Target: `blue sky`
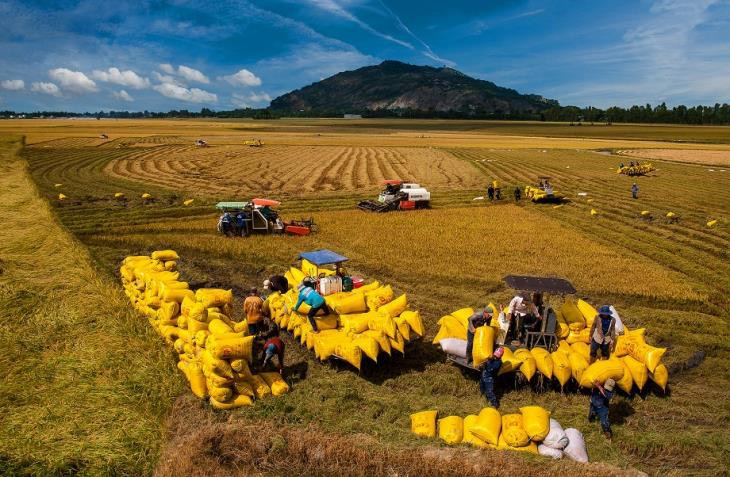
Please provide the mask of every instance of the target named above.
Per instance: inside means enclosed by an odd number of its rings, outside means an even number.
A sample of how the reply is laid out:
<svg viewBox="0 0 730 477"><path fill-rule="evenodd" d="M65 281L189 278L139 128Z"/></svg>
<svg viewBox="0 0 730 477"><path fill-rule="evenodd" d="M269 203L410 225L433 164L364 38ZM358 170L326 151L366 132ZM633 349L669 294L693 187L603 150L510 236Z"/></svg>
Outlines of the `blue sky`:
<svg viewBox="0 0 730 477"><path fill-rule="evenodd" d="M538 93L564 104L606 106L665 102L669 105L730 102L730 0L521 0L505 1L477 0L366 0L66 1L0 0L0 109L93 111L100 110L230 109L243 106L264 107L274 97L341 71L394 59L416 64L449 65L467 74L527 93Z"/></svg>

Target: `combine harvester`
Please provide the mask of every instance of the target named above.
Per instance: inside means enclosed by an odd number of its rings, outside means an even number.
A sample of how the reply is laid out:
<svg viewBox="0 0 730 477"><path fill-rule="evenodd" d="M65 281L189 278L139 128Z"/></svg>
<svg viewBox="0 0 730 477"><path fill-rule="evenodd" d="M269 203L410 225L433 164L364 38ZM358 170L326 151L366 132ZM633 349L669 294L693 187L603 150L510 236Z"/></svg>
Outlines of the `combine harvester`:
<svg viewBox="0 0 730 477"><path fill-rule="evenodd" d="M390 285L383 286L377 281L365 285L363 279L349 274L342 265L349 259L328 249L300 253L301 268L291 267L285 274L289 287L285 293L275 292L268 297L264 305L277 325L290 332L301 344L314 351L317 358L322 361L333 359L344 361L361 371L364 357L376 363L386 355L392 355L394 351L405 354L407 344L423 336L424 328L419 312L409 310L406 294L396 297ZM301 283L311 286L323 296L330 314L315 316L318 332L314 332L307 316L309 308L305 302L294 312Z"/></svg>
<svg viewBox="0 0 730 477"><path fill-rule="evenodd" d="M261 147L265 144L262 140L258 139L251 139L249 140L245 140L243 144L243 145L251 147Z"/></svg>
<svg viewBox="0 0 730 477"><path fill-rule="evenodd" d="M519 372L522 381L530 382L537 373L541 383L557 381L561 389L572 380L579 387L590 389L595 379L603 381L610 377L624 393L630 394L635 390L642 392L650 379L664 392L668 381L668 369L660 361L667 349L650 346L645 340L645 328L630 330L622 323L617 311L611 306L612 315L616 321L617 343L609 359L590 362L590 329L598 313L593 306L581 299L576 300L571 296L577 292L569 281L559 278L516 276L511 275L504 278L506 284L523 295L538 294L543 301L539 308L541 319L539 329L526 333L524 342L508 341L506 329L515 325L508 322L508 308L501 310L493 304L488 305L495 311L489 324L476 328L471 363L466 360L466 343L468 319L475 311L471 308L460 309L441 318L438 323L440 328L432 343L441 347L449 362L476 372L497 346L504 346L505 350L499 375ZM545 294L560 295L563 302L560 309L551 307Z"/></svg>
<svg viewBox="0 0 730 477"><path fill-rule="evenodd" d="M651 163L647 162L642 164L637 163L633 165L623 165L618 168L616 172L619 174L622 174L634 177L635 176L643 176L655 170L655 166Z"/></svg>
<svg viewBox="0 0 730 477"><path fill-rule="evenodd" d="M252 234L285 234L305 236L316 230L316 226L312 218L296 220L286 222L281 219L277 211L272 208L281 205L279 201L267 199L255 198L248 202L220 202L215 206L221 213L217 226L218 232L228 236L241 236L246 237Z"/></svg>
<svg viewBox="0 0 730 477"><path fill-rule="evenodd" d="M369 200L365 200L358 203L358 208L362 210L376 212L385 212L397 210L411 210L430 207L431 194L428 190L415 183L405 183L400 180L387 180L382 183L386 186L380 193L377 201Z"/></svg>
<svg viewBox="0 0 730 477"><path fill-rule="evenodd" d="M565 196L558 191L557 192L549 182L550 177L542 176L540 178L540 184L537 186L526 186L524 190L524 195L534 203L561 203L567 200Z"/></svg>

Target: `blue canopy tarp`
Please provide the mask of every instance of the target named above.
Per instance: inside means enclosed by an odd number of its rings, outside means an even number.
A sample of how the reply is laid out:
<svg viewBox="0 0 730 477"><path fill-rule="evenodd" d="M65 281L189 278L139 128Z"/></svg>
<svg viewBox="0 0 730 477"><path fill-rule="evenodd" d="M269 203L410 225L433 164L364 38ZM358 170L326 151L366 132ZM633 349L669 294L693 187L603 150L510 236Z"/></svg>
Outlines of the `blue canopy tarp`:
<svg viewBox="0 0 730 477"><path fill-rule="evenodd" d="M348 258L326 249L323 249L315 251L299 253L299 259L305 259L317 266L340 263L348 260Z"/></svg>

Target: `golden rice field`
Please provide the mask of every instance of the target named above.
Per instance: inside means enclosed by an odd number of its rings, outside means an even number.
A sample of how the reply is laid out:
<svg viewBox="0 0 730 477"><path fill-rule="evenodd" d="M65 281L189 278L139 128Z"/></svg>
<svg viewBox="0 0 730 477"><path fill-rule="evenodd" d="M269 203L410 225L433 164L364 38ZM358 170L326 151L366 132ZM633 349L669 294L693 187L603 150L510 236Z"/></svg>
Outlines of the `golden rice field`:
<svg viewBox="0 0 730 477"><path fill-rule="evenodd" d="M287 338L293 393L233 412L218 415L188 396L176 374L174 357L162 354L150 370L148 347L157 344L145 324L126 310L105 330L114 346L136 332L145 355L133 359L140 367L134 378L118 373L105 373L105 383L126 399L109 400L108 410L116 421L138 419L128 404L154 395L154 407L125 442L130 450L104 452L117 437L114 423L101 430L96 419L75 418L76 436L98 434L91 460L74 461L86 442L53 434L48 457L32 450L27 440L5 439L0 456L0 470L47 472L80 468L85 473L185 473L204 462L208 473L255 472L345 474L363 442L373 457L392 459L391 471L426 476L447 464L469 468L467 463L533 475L628 474L637 469L653 475L721 475L728 467L728 435L720 423L730 419L725 389L730 385L730 234L727 172L710 166L693 151L729 151L722 138L729 129L635 126L570 128L558 124L427 121L274 121L76 121L0 122L0 133L27 130L26 145L17 152L59 224L73 234L76 251L53 251L67 257L61 275L72 274L74 260L82 264L78 278L88 281L88 269L94 269L104 283L114 283L121 258L162 248L178 249L183 277L196 286L232 287L236 296L294 261L299 251L327 247L351 257L350 270L394 285L423 314L428 336L408 353L358 375L342 366L321 364ZM615 439L608 444L597 427L586 422L587 396L573 391L536 390L502 381L502 408L508 413L525 404L543 404L562 424L582 429L594 467L552 462L518 453L446 449L434 441L417 440L409 433L408 413L437 407L443 415L475 413L483 406L476 381L447 363L431 342L439 317L458 308L508 300L512 293L500 280L513 272L567 277L591 303L614 303L630 327L646 327L650 343L669 348L670 393L615 398L611 409ZM308 237L225 238L215 233L215 201L264 194L284 200L283 217L314 216L320 232ZM433 191L432 210L375 215L353 209L358 198L374 196L379 180L395 177L419 181ZM630 178L614 172L625 156L607 155L604 150L641 151L648 148L684 151L654 160L657 170L647 177ZM544 175L571 201L560 207L511 201L514 188L534 183ZM246 453L219 446L236 435L249 435L251 428L268 430L265 439L290 449L285 460L264 445ZM7 334L26 330L24 317L42 297L31 294L16 308ZM26 398L23 414L28 429L49 421L30 412L49 405L35 395ZM292 451L310 445L342 466L321 468ZM73 401L93 373L86 371L66 389L53 388L59 400ZM61 324L57 329L76 340L103 318ZM478 199L491 179L500 181L505 199L497 204ZM27 380L35 369L18 350L4 355ZM80 301L64 294L65 306L93 310L93 291ZM100 369L109 357L89 350L83 357L88 368ZM12 261L32 265L42 263L24 249ZM262 149L241 146L251 136L265 139ZM197 150L192 142L203 136L212 146ZM639 200L632 200L629 189L634 181L640 186ZM58 241L52 218L46 243ZM663 216L671 210L680 220L669 224ZM139 197L145 191L156 199L146 205ZM114 192L124 192L128 201L114 200ZM22 283L7 299L22 296ZM196 198L193 206L182 206L183 198ZM111 140L97 139L102 127ZM17 178L2 184L7 191ZM57 312L47 319L61 322ZM11 218L13 206L2 213Z"/></svg>
<svg viewBox="0 0 730 477"><path fill-rule="evenodd" d="M231 197L261 193L291 195L313 193L346 192L377 188L384 179L399 178L410 181L428 183L431 188L478 187L482 178L471 166L440 150L429 148L342 147L330 146L287 146L275 145L256 148L240 145L227 145L199 148L192 146L160 146L135 150L136 144L129 153L110 162L103 171L110 176L159 186L174 190L194 190L209 196Z"/></svg>
<svg viewBox="0 0 730 477"><path fill-rule="evenodd" d="M639 150L623 150L617 151L619 154L644 160L652 160L654 159L679 162L730 167L730 151L714 150L685 150L663 149L641 149Z"/></svg>

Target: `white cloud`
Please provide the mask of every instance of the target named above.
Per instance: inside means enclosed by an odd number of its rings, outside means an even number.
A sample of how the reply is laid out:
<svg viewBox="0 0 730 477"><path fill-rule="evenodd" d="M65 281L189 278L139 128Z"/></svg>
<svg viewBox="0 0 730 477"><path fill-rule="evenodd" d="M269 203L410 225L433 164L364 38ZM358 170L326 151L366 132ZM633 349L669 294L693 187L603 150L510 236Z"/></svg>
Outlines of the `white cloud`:
<svg viewBox="0 0 730 477"><path fill-rule="evenodd" d="M189 81L193 81L202 83L207 84L210 82L207 76L206 76L200 71L181 64L178 68L177 73L181 76Z"/></svg>
<svg viewBox="0 0 730 477"><path fill-rule="evenodd" d="M275 77L286 75L301 77L301 83L306 84L306 81L317 81L321 79L343 71L350 70L380 62L377 58L363 54L353 47L343 49L326 47L318 43L308 43L297 47L285 55L257 62L257 69L268 71L266 76Z"/></svg>
<svg viewBox="0 0 730 477"><path fill-rule="evenodd" d="M236 93L235 92L232 96L231 104L237 107L241 108L252 107L252 103L261 103L265 102L269 103L272 98L268 94L264 92L256 93L255 92L247 95Z"/></svg>
<svg viewBox="0 0 730 477"><path fill-rule="evenodd" d="M174 77L170 75L163 75L156 71L151 74L155 79L161 83L166 83L173 84L179 86L185 86L185 84Z"/></svg>
<svg viewBox="0 0 730 477"><path fill-rule="evenodd" d="M120 90L120 91L112 93L112 97L115 99L130 102L134 101L133 97L132 97L124 90Z"/></svg>
<svg viewBox="0 0 730 477"><path fill-rule="evenodd" d="M214 103L218 100L217 95L197 88L190 88L190 89L171 83L163 83L152 88L164 96L169 98L196 103Z"/></svg>
<svg viewBox="0 0 730 477"><path fill-rule="evenodd" d="M140 76L132 70L121 71L115 67L111 67L106 71L94 70L92 74L93 77L101 81L108 82L137 89L143 89L149 87L150 83L148 79Z"/></svg>
<svg viewBox="0 0 730 477"><path fill-rule="evenodd" d="M54 80L60 84L63 89L77 93L97 92L96 83L85 75L84 73L77 71L73 71L66 68L57 68L49 71L49 76Z"/></svg>
<svg viewBox="0 0 730 477"><path fill-rule="evenodd" d="M25 82L21 79L15 79L13 80L5 80L0 83L0 88L12 91L17 91L25 89Z"/></svg>
<svg viewBox="0 0 730 477"><path fill-rule="evenodd" d="M223 77L224 80L235 86L259 86L263 83L260 78L250 71L244 68L240 70L235 74Z"/></svg>
<svg viewBox="0 0 730 477"><path fill-rule="evenodd" d="M50 95L54 96L59 97L61 96L61 92L58 86L51 82L33 82L31 86L31 91Z"/></svg>
<svg viewBox="0 0 730 477"><path fill-rule="evenodd" d="M175 70L173 66L170 64L164 63L159 65L160 70L168 74L175 74Z"/></svg>

